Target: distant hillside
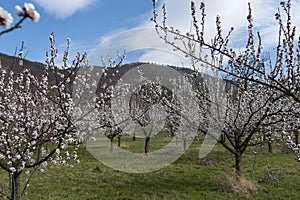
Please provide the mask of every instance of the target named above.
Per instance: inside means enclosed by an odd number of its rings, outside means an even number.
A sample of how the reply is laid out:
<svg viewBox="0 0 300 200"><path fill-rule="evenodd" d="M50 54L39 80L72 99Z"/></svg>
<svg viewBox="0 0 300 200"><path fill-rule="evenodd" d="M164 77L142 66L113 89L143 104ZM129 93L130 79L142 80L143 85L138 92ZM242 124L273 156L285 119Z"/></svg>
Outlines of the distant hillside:
<svg viewBox="0 0 300 200"><path fill-rule="evenodd" d="M16 73L21 72L19 71L23 68L19 64L20 59L16 57L0 53L0 62L2 66L2 67L7 69L10 68ZM42 73L43 75L44 68L44 64L38 62L34 62L24 59L23 62L23 66L31 70L32 74L36 76L37 77L41 77Z"/></svg>
<svg viewBox="0 0 300 200"><path fill-rule="evenodd" d="M106 78L103 77L100 79L99 86L101 85L109 79L111 80L110 84L106 85L108 86L111 85L115 85L119 78L122 76L131 69L145 63L138 62L136 63L124 64L120 66L113 68L107 68L106 72L107 74ZM19 65L19 63L20 59L16 57L0 53L0 62L3 68L9 69L10 67L17 75L23 67ZM23 62L23 66L26 68L30 69L31 72L35 77L40 78L43 73L45 68L44 64L38 62L34 62L24 59ZM192 76L190 75L192 75L194 71L192 69L188 68L184 68L172 66L169 66L172 68L178 71L184 75ZM194 82L192 83L198 85L196 84L203 82L203 79L201 75L197 75L197 76L196 80L190 81ZM54 77L50 76L49 78L50 82L54 83ZM97 92L99 92L102 90L98 87ZM118 76L114 76L111 74L118 74ZM115 72L118 70L118 73ZM70 79L73 80L73 78Z"/></svg>

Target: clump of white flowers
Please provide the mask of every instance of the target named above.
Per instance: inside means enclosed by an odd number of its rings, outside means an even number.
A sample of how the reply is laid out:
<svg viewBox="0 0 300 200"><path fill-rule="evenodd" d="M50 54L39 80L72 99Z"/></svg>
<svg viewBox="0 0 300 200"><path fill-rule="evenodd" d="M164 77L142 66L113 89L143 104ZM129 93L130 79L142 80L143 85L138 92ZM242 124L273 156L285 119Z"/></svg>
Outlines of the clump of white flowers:
<svg viewBox="0 0 300 200"><path fill-rule="evenodd" d="M34 22L38 22L40 18L40 14L35 10L35 6L31 3L24 3L24 5L23 10L19 5L15 6L15 10L18 16L23 16L28 17Z"/></svg>
<svg viewBox="0 0 300 200"><path fill-rule="evenodd" d="M294 141L292 137L290 136L288 132L284 131L282 131L283 135L283 137L286 141L286 146L294 152L296 156L296 159L299 163L300 161L300 144L297 145Z"/></svg>
<svg viewBox="0 0 300 200"><path fill-rule="evenodd" d="M15 24L15 25L11 26L14 21L14 19L11 14L4 9L5 8L0 7L0 26L2 26L2 27L7 30L0 31L0 36L5 33L7 33L14 30L14 29L21 28L21 24L26 18L30 18L33 22L38 22L40 19L40 14L35 10L35 6L31 3L24 3L24 6L22 7L18 5L15 6L15 11L18 16L21 17Z"/></svg>
<svg viewBox="0 0 300 200"><path fill-rule="evenodd" d="M13 18L11 14L6 11L6 10L1 7L0 8L0 25L5 28L11 27L10 26L13 21Z"/></svg>

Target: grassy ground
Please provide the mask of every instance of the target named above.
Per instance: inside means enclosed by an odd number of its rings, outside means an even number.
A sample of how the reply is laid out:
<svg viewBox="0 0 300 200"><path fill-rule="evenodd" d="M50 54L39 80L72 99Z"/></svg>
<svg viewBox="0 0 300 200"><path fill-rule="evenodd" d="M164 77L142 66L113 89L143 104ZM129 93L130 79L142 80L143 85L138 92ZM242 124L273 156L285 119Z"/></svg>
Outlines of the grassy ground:
<svg viewBox="0 0 300 200"><path fill-rule="evenodd" d="M74 200L97 199L187 199L286 199L299 199L300 191L300 164L295 161L293 153L282 153L282 146L278 146L274 148L274 153L268 153L266 147L260 148L251 148L246 153L243 162L243 171L246 178L257 184L259 190L246 194L236 194L224 191L228 182L224 181L233 177L233 156L220 146L216 146L213 150L206 158L199 160L197 156L201 142L195 141L188 151L188 152L170 166L154 172L142 174L134 174L116 171L103 165L95 159L82 147L79 153L81 162L72 168L58 167L49 167L44 173L38 172L33 176L30 185L26 191L26 195L23 199L30 200L55 199L59 200L66 199ZM131 138L122 138L122 147L137 152L143 152L143 140L139 139L133 143ZM163 140L159 139L153 139L150 143L150 148L156 149L162 146L168 139ZM6 183L7 176L2 170L0 173L0 185ZM257 151L255 165L253 166L255 157L253 151Z"/></svg>

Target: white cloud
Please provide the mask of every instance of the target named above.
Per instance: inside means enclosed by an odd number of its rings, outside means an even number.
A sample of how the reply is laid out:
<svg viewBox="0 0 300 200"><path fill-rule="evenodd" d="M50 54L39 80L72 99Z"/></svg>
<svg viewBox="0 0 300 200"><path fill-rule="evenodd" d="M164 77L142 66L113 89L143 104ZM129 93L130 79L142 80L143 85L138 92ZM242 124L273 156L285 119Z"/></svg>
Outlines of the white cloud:
<svg viewBox="0 0 300 200"><path fill-rule="evenodd" d="M96 0L53 0L49 1L45 0L34 0L35 2L45 9L45 11L53 15L58 18L64 19L72 15L78 11L80 11L92 5L92 3Z"/></svg>
<svg viewBox="0 0 300 200"><path fill-rule="evenodd" d="M212 38L216 32L215 25L215 18L218 14L221 18L223 33L225 34L229 31L231 27L234 27L234 31L231 39L237 42L240 42L245 39L245 35L240 34L247 32L246 28L248 24L246 18L248 14L248 2L250 2L254 19L255 31L259 31L262 35L264 46L267 47L273 46L276 42L278 30L278 26L274 16L280 6L280 0L228 0L224 1L218 0L204 0L206 7L206 22L205 31L207 39ZM183 33L188 32L191 26L190 4L190 0L161 0L158 8L158 12L163 3L166 4L167 14L167 24L183 31ZM300 16L299 12L300 6L300 0L294 0L292 3L293 24L300 28ZM195 0L198 9L202 0Z"/></svg>
<svg viewBox="0 0 300 200"><path fill-rule="evenodd" d="M250 2L254 19L255 32L259 31L261 34L263 42L264 50L269 50L276 46L277 42L278 26L274 16L279 6L280 0L228 0L224 1L218 0L206 0L206 24L205 29L206 39L212 38L216 32L215 27L215 16L221 15L222 29L225 36L231 27L235 29L231 37L231 44L233 44L235 48L243 49L247 41L247 28L248 24L246 18L248 14L248 2ZM102 55L107 55L106 53L110 48L105 49L105 46L109 47L114 46L114 50L128 50L132 51L132 48L138 46L141 48L147 49L136 61L146 61L161 62L171 64L178 64L178 60L174 59L174 54L172 54L172 48L164 44L163 40L158 38L155 32L138 30L130 31L117 35L105 37L105 44L101 48L97 50L98 56L101 51ZM163 3L166 3L167 15L167 25L172 26L180 30L184 33L189 32L191 27L190 4L190 0L162 0L158 2L157 12L161 12L160 8ZM300 0L292 1L293 7L293 24L300 27L300 14L296 11L300 9ZM153 22L145 21L135 28L155 27L154 26ZM203 0L195 0L198 9L200 2ZM168 56L160 50L169 51ZM149 19L151 16L151 11L149 11ZM146 48L150 46L151 50ZM116 52L108 52L113 54ZM158 51L155 50L156 47Z"/></svg>
<svg viewBox="0 0 300 200"><path fill-rule="evenodd" d="M227 34L231 27L234 27L235 30L232 36L232 40L240 41L244 36L240 34L246 31L244 27L247 27L247 22L246 18L248 14L248 3L250 1L254 17L254 22L255 26L259 27L261 32L270 32L270 28L276 28L276 23L274 17L274 13L276 12L278 4L273 0L228 0L224 1L216 0L206 0L205 3L206 20L205 21L205 37L208 39L212 38L216 32L215 19L218 14L221 18L221 24L224 36ZM188 0L163 0L167 8L167 23L170 25L175 27L184 32L188 32L191 28L190 1ZM196 0L197 8L198 8L202 0ZM198 12L199 22L201 17L199 11ZM266 37L270 38L269 33ZM178 8L178 7L180 7L180 13Z"/></svg>
<svg viewBox="0 0 300 200"><path fill-rule="evenodd" d="M101 56L105 56L109 55L114 58L119 50L120 53L126 52L127 61L132 61L133 57L139 55L136 61L153 62L164 64L171 64L175 61L177 65L182 62L186 63L184 57L178 53L173 51L173 48L168 45L164 44L158 37L154 29L152 28L141 28L137 29L133 29L121 32L112 36L108 37L103 37L99 45L92 50L89 54L89 58L90 64L95 65L99 64Z"/></svg>

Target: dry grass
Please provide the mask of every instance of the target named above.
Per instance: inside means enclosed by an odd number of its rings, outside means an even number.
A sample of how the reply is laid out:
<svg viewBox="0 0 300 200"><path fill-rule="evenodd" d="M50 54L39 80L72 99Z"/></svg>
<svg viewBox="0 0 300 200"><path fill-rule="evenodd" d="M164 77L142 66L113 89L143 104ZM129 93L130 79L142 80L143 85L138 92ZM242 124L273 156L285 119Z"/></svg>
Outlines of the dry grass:
<svg viewBox="0 0 300 200"><path fill-rule="evenodd" d="M199 162L200 165L207 166L215 166L222 162L223 162L223 160L215 158L209 158L211 159L203 158L205 159L200 159Z"/></svg>
<svg viewBox="0 0 300 200"><path fill-rule="evenodd" d="M274 171L268 171L264 176L260 177L257 179L258 183L263 183L268 184L274 186L279 186L279 181L283 179L284 179L284 177L282 173Z"/></svg>
<svg viewBox="0 0 300 200"><path fill-rule="evenodd" d="M238 180L235 176L227 177L229 176L225 176L225 180L221 181L221 187L223 191L236 194L250 194L250 193L258 190L259 189L258 185L254 182L243 177L240 177Z"/></svg>

